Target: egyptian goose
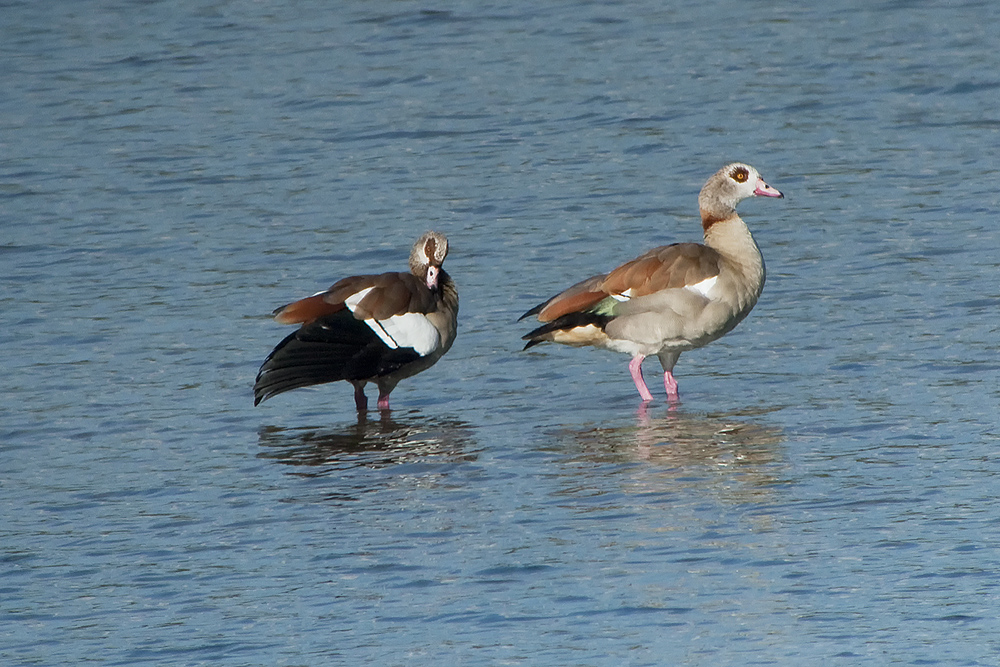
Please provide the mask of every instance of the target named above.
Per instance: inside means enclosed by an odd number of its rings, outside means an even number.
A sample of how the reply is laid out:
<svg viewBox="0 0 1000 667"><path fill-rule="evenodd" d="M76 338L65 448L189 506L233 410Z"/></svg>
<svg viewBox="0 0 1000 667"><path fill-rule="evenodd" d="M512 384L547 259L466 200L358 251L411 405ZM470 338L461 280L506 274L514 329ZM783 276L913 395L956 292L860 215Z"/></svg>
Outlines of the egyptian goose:
<svg viewBox="0 0 1000 667"><path fill-rule="evenodd" d="M366 383L374 382L379 390L378 409L389 410L389 395L399 381L429 368L449 350L457 334L458 294L454 283L442 267L449 248L446 236L436 232L427 232L415 243L409 258L410 273L389 273L355 276L340 280L327 290L274 310L275 320L283 324L302 324L300 328L281 341L263 362L254 385L255 405L275 395L292 389L345 379L354 386L357 411L367 410Z"/></svg>
<svg viewBox="0 0 1000 667"><path fill-rule="evenodd" d="M535 314L544 325L523 336L525 350L546 340L573 346L594 346L632 355L629 370L644 403L653 399L643 379L641 365L646 356L657 355L664 371L664 386L670 401L678 400L677 383L671 372L681 353L706 345L732 330L754 308L765 282L765 269L762 255L749 230L734 208L740 201L755 196L783 198L783 194L767 184L753 167L737 162L724 167L707 180L698 197L705 243L678 243L656 248L606 274L594 276L573 286L526 312L521 319Z"/></svg>

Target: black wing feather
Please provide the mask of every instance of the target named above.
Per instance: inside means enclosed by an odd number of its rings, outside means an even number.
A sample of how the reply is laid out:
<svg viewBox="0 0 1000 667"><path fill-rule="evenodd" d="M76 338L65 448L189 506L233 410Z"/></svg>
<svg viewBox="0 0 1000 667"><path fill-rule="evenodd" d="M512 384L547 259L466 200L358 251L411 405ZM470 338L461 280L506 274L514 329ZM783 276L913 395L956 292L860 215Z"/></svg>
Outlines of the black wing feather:
<svg viewBox="0 0 1000 667"><path fill-rule="evenodd" d="M264 361L258 373L254 387L255 405L277 394L298 388L342 380L371 380L394 372L421 357L412 347L391 349L362 321L356 319L350 311L345 309L334 314L322 317L305 325L282 340Z"/></svg>

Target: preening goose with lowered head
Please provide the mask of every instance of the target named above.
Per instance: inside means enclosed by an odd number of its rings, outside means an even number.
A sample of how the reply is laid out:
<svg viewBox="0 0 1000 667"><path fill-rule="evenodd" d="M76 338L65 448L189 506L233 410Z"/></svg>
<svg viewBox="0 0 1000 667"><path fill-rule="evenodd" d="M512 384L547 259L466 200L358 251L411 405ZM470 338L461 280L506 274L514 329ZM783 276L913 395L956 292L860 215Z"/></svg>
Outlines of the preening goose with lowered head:
<svg viewBox="0 0 1000 667"><path fill-rule="evenodd" d="M300 328L281 341L263 362L254 385L255 405L279 393L302 387L346 379L354 386L357 411L367 410L366 383L373 382L379 388L378 409L389 409L389 395L399 381L429 368L448 351L455 339L457 331L458 294L454 282L441 266L449 250L446 237L438 232L428 232L417 241L410 254L409 272L354 276L340 280L327 290L274 310L275 321L285 324L301 324Z"/></svg>
<svg viewBox="0 0 1000 667"><path fill-rule="evenodd" d="M733 162L711 176L700 192L699 201L705 243L679 243L655 248L607 273L587 278L528 311L520 319L535 315L543 325L523 336L527 348L548 341L574 346L592 346L632 355L629 370L644 403L653 398L642 376L641 365L646 357L656 355L662 364L666 394L672 402L678 399L677 383L672 372L681 353L708 344L732 330L755 306L765 281L764 259L746 224L736 212L737 203L754 196L782 198L783 194L766 183L752 166Z"/></svg>

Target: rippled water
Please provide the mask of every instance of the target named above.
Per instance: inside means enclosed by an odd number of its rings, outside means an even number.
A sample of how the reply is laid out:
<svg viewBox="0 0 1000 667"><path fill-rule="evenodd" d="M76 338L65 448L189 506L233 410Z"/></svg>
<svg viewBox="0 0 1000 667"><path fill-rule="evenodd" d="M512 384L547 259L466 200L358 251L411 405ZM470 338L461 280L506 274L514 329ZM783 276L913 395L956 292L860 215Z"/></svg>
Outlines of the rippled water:
<svg viewBox="0 0 1000 667"><path fill-rule="evenodd" d="M1000 4L855 1L843 3L518 3L8 2L0 22L0 243L3 373L0 419L0 660L5 664L381 664L669 665L838 664L994 665L1000 652L999 361L998 192ZM659 244L700 237L695 197L706 176L735 158L750 162L788 198L741 206L768 262L768 282L759 306L735 332L677 364L683 403L641 411L622 356L546 346L521 353L519 314L559 288ZM250 389L258 364L287 330L267 319L270 309L353 273L402 268L412 239L430 227L448 233L462 301L459 341L436 367L396 389L392 414L355 417L350 387L342 383L280 396L254 409Z"/></svg>

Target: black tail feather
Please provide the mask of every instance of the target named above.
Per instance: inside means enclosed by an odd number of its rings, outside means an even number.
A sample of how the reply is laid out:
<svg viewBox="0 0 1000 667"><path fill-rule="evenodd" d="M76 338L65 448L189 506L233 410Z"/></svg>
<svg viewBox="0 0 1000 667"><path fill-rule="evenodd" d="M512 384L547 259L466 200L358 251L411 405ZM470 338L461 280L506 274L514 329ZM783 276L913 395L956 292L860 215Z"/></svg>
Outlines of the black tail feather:
<svg viewBox="0 0 1000 667"><path fill-rule="evenodd" d="M552 300L550 299L537 305L526 312L518 318L518 321L521 321L531 316L536 315L541 312L546 305Z"/></svg>
<svg viewBox="0 0 1000 667"><path fill-rule="evenodd" d="M535 345L546 342L545 336L553 331L566 330L589 325L593 325L603 329L612 318L608 316L585 312L574 312L562 316L522 336L522 340L528 341L523 349L527 350Z"/></svg>
<svg viewBox="0 0 1000 667"><path fill-rule="evenodd" d="M344 310L305 325L282 340L265 360L258 373L254 387L255 405L277 394L298 388L342 380L369 380L395 372L405 365L421 357L413 348L390 349L363 321L356 320L350 311Z"/></svg>

